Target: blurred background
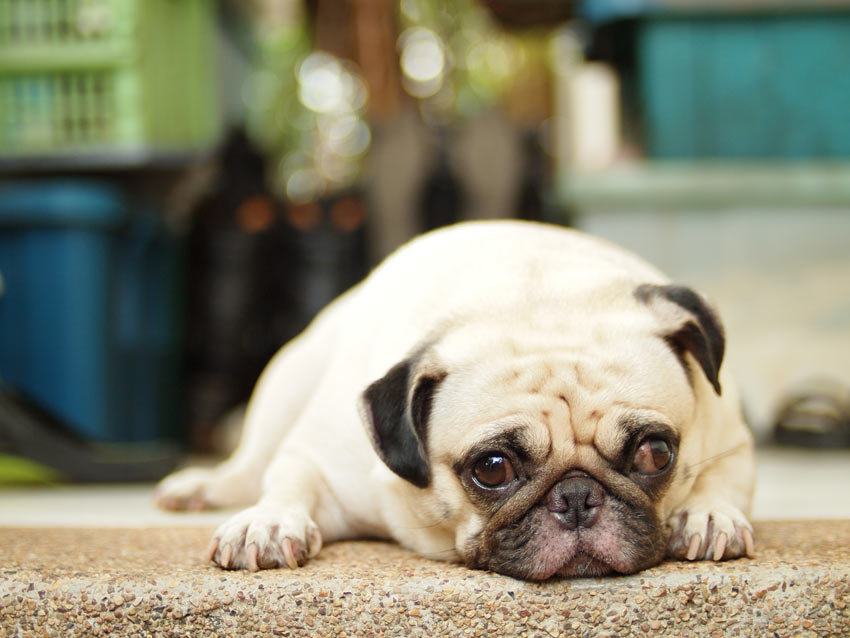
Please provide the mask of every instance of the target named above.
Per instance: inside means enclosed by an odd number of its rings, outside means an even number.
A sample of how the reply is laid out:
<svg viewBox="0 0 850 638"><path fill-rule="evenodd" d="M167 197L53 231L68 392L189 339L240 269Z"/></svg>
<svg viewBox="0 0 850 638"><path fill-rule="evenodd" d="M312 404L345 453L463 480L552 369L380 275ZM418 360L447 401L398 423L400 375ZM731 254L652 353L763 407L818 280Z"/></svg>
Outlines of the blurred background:
<svg viewBox="0 0 850 638"><path fill-rule="evenodd" d="M759 442L836 449L850 447L850 12L846 0L0 0L0 481L151 481L167 473L184 453L220 453L231 444L239 413L267 359L321 309L397 246L420 232L465 219L519 218L571 225L614 240L657 264L677 281L698 287L716 299L727 324L729 359L742 385L745 408Z"/></svg>

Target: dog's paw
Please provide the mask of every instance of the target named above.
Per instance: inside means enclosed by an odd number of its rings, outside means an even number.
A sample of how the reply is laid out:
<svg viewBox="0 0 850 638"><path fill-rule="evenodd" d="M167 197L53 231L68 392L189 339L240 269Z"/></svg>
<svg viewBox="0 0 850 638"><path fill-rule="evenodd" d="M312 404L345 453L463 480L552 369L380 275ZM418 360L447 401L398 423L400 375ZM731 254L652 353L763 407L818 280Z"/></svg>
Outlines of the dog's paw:
<svg viewBox="0 0 850 638"><path fill-rule="evenodd" d="M668 555L679 559L690 560L711 560L716 561L754 555L754 544L752 527L741 511L731 505L714 503L706 506L690 505L673 513L668 520L667 527L669 536Z"/></svg>
<svg viewBox="0 0 850 638"><path fill-rule="evenodd" d="M252 571L286 566L295 569L317 554L322 547L322 536L317 526L301 508L277 508L267 505L256 505L237 514L217 529L207 551L207 559L226 569L247 569Z"/></svg>
<svg viewBox="0 0 850 638"><path fill-rule="evenodd" d="M154 496L154 502L160 508L170 510L195 510L208 509L214 506L207 494L207 489L215 480L215 468L189 468L171 474L161 481L157 487Z"/></svg>
<svg viewBox="0 0 850 638"><path fill-rule="evenodd" d="M255 501L258 497L258 477L221 466L213 468L190 468L173 473L161 481L154 494L154 502L158 507L168 510L187 510L194 511L239 506Z"/></svg>

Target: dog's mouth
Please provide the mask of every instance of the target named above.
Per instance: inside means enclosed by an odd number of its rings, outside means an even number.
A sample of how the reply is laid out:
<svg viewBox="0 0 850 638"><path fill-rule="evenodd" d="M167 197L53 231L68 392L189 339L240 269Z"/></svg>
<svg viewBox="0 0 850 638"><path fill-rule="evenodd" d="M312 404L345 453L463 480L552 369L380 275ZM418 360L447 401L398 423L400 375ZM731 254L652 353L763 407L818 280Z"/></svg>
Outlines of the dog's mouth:
<svg viewBox="0 0 850 638"><path fill-rule="evenodd" d="M638 525L634 517L624 516L624 512L607 510L592 527L566 531L541 508L512 525L497 531L493 536L486 556L478 555L478 566L511 576L529 580L544 580L554 577L595 577L613 574L629 574L654 565L664 557L663 539L657 527L644 516Z"/></svg>
<svg viewBox="0 0 850 638"><path fill-rule="evenodd" d="M617 573L630 573L635 571L633 556L628 543L620 537L610 537L605 532L599 533L595 530L584 530L580 532L561 533L552 539L545 531L539 535L535 543L537 547L528 563L530 568L528 577L534 580L544 580L554 576L571 577L594 577Z"/></svg>

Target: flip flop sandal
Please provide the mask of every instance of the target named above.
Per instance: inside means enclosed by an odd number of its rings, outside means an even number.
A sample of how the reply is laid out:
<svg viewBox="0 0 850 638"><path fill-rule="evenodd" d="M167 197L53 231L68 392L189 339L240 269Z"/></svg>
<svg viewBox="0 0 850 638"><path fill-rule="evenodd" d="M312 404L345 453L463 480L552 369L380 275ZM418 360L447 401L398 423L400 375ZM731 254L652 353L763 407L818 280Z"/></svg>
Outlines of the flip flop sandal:
<svg viewBox="0 0 850 638"><path fill-rule="evenodd" d="M850 447L850 388L833 380L817 379L801 385L786 399L778 411L774 427L774 438L778 444L812 448L831 448Z"/></svg>

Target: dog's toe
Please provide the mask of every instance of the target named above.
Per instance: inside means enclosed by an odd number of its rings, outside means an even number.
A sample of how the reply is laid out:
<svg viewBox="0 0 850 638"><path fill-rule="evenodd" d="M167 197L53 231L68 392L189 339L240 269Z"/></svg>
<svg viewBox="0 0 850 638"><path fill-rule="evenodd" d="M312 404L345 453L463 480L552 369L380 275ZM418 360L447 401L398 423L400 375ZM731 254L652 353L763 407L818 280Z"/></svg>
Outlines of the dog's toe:
<svg viewBox="0 0 850 638"><path fill-rule="evenodd" d="M305 512L299 509L273 508L266 506L255 506L237 514L217 530L208 548L207 558L224 569L246 569L252 571L282 567L297 568L320 551L322 539L318 528Z"/></svg>
<svg viewBox="0 0 850 638"><path fill-rule="evenodd" d="M697 507L680 510L672 515L668 522L669 539L668 554L673 557L686 560L710 560L717 561L754 555L754 544L752 528L744 515L736 508L727 504L716 504L712 507Z"/></svg>

